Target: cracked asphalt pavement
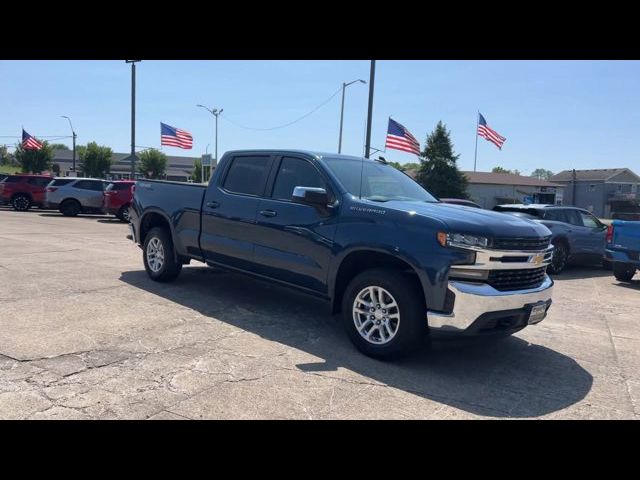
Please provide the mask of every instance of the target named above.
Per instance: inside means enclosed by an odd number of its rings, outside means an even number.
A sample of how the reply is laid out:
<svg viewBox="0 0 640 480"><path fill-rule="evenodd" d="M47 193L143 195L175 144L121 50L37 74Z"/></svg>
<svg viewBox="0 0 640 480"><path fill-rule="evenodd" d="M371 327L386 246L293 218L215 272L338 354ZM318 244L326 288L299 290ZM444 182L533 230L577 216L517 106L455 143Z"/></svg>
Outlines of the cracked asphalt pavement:
<svg viewBox="0 0 640 480"><path fill-rule="evenodd" d="M173 284L156 284L146 277L139 248L125 238L128 226L110 217L90 216L68 218L42 210L19 213L0 206L0 419L453 419L478 418L640 419L640 274L632 284L619 284L607 270L576 267L557 277L553 305L546 320L499 342L460 341L435 343L432 349L403 360L385 364L357 353L324 302L264 282L192 263Z"/></svg>

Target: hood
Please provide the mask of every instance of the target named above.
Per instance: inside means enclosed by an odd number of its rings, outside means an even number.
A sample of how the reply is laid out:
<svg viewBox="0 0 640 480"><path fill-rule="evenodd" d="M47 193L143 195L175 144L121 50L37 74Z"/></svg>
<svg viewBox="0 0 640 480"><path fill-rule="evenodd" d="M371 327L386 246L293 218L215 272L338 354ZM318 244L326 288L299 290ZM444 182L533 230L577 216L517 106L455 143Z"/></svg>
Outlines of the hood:
<svg viewBox="0 0 640 480"><path fill-rule="evenodd" d="M415 211L417 215L438 220L444 223L450 232L456 232L472 234L489 237L527 237L538 238L551 235L550 230L540 223L506 214L477 208L451 204L402 201L389 201L378 205L396 210L407 211Z"/></svg>

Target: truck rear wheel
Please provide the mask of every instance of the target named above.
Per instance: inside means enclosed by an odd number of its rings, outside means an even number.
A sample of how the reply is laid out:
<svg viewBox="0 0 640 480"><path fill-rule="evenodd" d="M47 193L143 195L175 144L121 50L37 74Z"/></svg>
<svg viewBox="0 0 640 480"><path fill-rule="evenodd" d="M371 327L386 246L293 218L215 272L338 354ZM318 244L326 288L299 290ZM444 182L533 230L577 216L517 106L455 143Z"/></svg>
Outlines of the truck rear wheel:
<svg viewBox="0 0 640 480"><path fill-rule="evenodd" d="M155 227L150 230L146 236L143 249L143 258L145 269L148 275L152 280L160 282L168 282L174 280L180 274L182 267L182 263L176 262L173 243L170 234L166 229Z"/></svg>
<svg viewBox="0 0 640 480"><path fill-rule="evenodd" d="M615 278L619 281L626 282L630 282L635 274L636 268L632 265L621 263L616 262L613 267L613 271Z"/></svg>
<svg viewBox="0 0 640 480"><path fill-rule="evenodd" d="M344 294L342 308L344 326L352 342L363 354L380 359L391 359L406 355L421 346L428 330L423 292L412 278L396 269L377 268L362 272L350 282Z"/></svg>

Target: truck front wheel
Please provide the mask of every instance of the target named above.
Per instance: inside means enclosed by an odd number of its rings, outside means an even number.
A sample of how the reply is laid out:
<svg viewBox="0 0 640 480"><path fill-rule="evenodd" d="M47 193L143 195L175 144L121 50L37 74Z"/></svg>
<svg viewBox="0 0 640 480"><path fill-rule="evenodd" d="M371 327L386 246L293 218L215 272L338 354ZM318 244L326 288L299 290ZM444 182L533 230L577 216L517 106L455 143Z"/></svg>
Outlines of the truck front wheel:
<svg viewBox="0 0 640 480"><path fill-rule="evenodd" d="M143 249L143 258L145 269L148 275L152 280L160 282L168 282L173 280L178 276L181 271L182 267L181 263L176 262L173 243L170 234L164 228L155 227L150 230L145 239Z"/></svg>
<svg viewBox="0 0 640 480"><path fill-rule="evenodd" d="M636 270L634 266L628 264L615 262L613 269L614 277L619 281L626 282L631 282Z"/></svg>
<svg viewBox="0 0 640 480"><path fill-rule="evenodd" d="M351 281L346 290L343 299L342 310L344 326L351 340L358 349L366 355L380 359L391 359L410 353L422 344L428 330L423 292L415 280L402 272L393 269L377 268L362 272Z"/></svg>

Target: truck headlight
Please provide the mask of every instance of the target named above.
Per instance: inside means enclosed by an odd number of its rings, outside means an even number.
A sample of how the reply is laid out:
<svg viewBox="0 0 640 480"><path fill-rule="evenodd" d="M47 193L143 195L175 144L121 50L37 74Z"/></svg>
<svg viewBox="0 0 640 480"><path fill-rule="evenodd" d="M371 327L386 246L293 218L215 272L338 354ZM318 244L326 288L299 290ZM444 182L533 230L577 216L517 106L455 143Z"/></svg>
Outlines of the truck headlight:
<svg viewBox="0 0 640 480"><path fill-rule="evenodd" d="M480 236L458 233L452 233L438 232L437 237L440 244L444 247L472 248L486 248L488 245L488 238Z"/></svg>

